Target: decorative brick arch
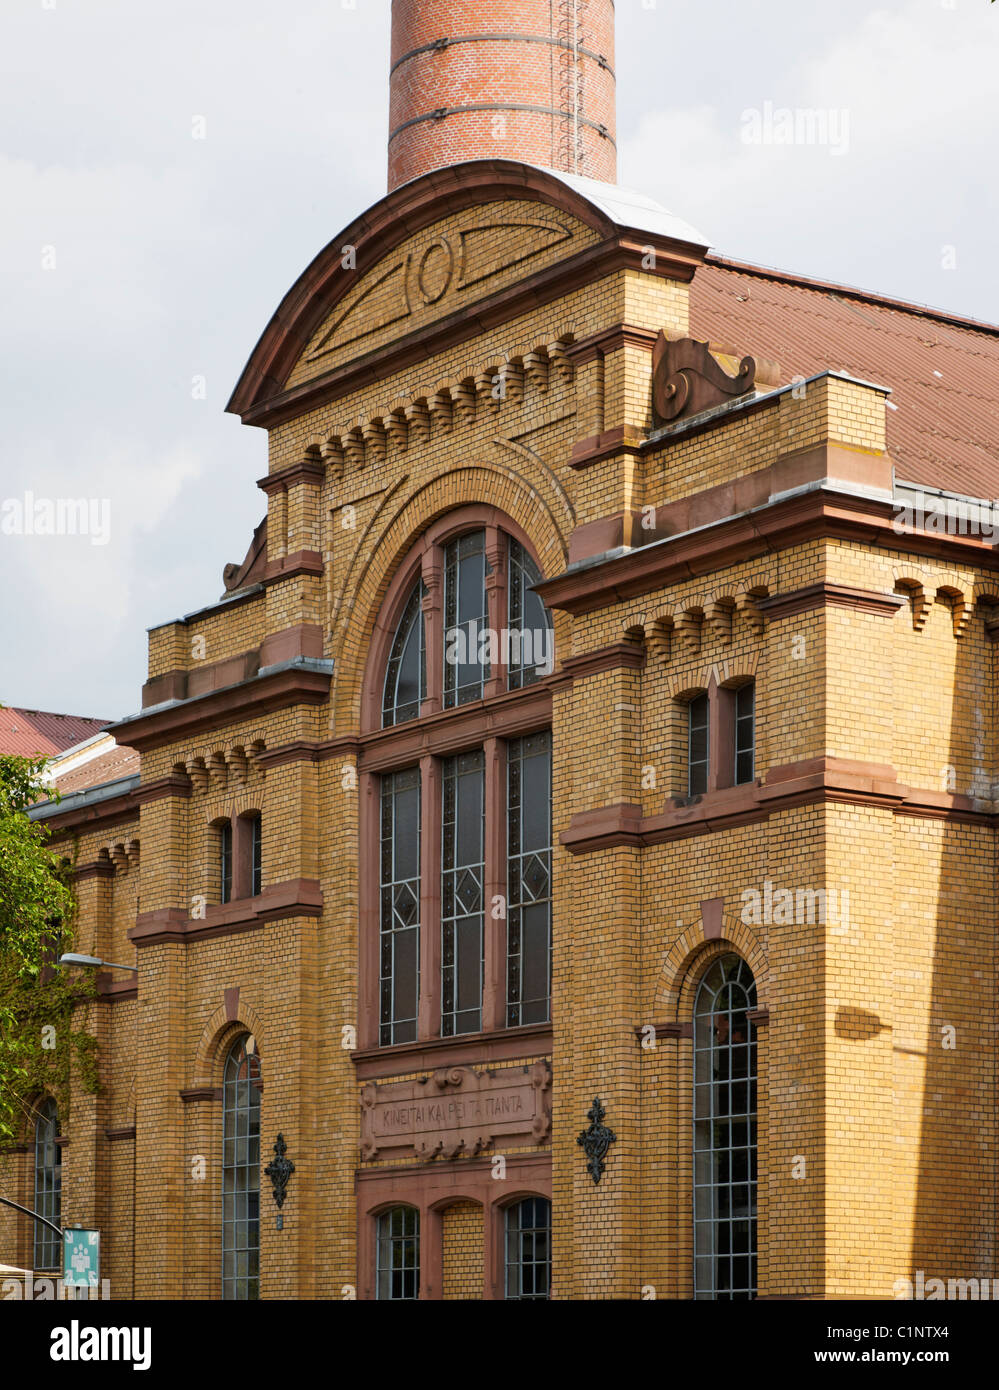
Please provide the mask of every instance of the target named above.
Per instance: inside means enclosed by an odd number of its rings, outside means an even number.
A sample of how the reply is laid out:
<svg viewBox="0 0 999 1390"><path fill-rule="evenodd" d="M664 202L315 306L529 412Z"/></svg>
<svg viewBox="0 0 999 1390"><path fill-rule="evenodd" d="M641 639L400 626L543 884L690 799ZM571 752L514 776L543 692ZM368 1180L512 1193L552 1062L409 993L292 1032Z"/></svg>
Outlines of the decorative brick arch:
<svg viewBox="0 0 999 1390"><path fill-rule="evenodd" d="M655 1017L665 1022L687 1022L692 1019L694 996L701 977L712 960L733 950L744 959L752 971L756 986L758 1008L768 1007L769 973L765 951L756 933L732 914L722 913L716 923L706 926L703 915L683 931L666 956L655 999Z"/></svg>
<svg viewBox="0 0 999 1390"><path fill-rule="evenodd" d="M243 1032L250 1032L258 1042L258 1050L263 1056L264 1050L262 1045L263 1031L259 1016L253 1008L237 999L234 1006L224 1001L213 1013L206 1024L197 1047L193 1075L189 1084L191 1089L221 1085L221 1067L226 1045Z"/></svg>
<svg viewBox="0 0 999 1390"><path fill-rule="evenodd" d="M432 480L400 504L379 537L375 537L377 517L359 544L333 622L341 655L333 692L333 727L359 727L364 686L371 678L372 662L380 659L387 634L394 630L395 600L404 601L404 595L393 587L408 556L415 555L422 536L449 514L472 508L493 514L495 523L523 542L548 577L564 568L567 556L567 536L572 526L572 511L562 493L551 486L540 492L511 470L494 465L473 464L448 474L447 498L443 498L439 479ZM559 635L556 615L556 647Z"/></svg>

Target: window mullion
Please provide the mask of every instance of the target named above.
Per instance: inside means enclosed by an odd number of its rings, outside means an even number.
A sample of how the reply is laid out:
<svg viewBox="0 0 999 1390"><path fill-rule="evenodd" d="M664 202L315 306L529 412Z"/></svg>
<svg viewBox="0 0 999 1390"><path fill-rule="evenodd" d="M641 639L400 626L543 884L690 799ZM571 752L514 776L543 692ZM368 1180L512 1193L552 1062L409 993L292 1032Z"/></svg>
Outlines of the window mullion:
<svg viewBox="0 0 999 1390"><path fill-rule="evenodd" d="M441 767L439 759L428 754L420 760L421 786L421 834L420 857L421 893L419 960L419 984L417 1037L421 1039L440 1037L441 991L440 981L441 959L441 830L442 808Z"/></svg>
<svg viewBox="0 0 999 1390"><path fill-rule="evenodd" d="M443 694L442 686L443 662L443 553L439 547L431 546L423 554L421 564L421 574L424 586L422 605L425 628L425 647L426 697L421 704L420 712L421 718L442 710Z"/></svg>
<svg viewBox="0 0 999 1390"><path fill-rule="evenodd" d="M484 741L485 768L484 966L483 975L482 1024L484 1031L494 1031L505 1026L506 996L507 859L507 787L506 745L503 740L493 737ZM502 916L494 917L493 906L498 899L504 904Z"/></svg>
<svg viewBox="0 0 999 1390"><path fill-rule="evenodd" d="M484 697L488 698L503 693L507 688L507 655L501 637L503 630L508 628L507 597L507 581L508 549L506 535L495 526L487 526L485 544L487 565L492 571L485 576L488 621L489 627L496 636L492 648L495 658L491 665L489 679L485 682Z"/></svg>

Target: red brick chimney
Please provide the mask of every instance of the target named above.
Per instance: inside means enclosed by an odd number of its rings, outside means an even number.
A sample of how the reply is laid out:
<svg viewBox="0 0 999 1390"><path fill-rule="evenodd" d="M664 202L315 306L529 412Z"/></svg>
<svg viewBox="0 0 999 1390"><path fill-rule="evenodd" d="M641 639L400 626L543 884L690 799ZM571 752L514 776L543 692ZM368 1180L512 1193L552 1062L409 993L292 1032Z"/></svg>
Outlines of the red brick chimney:
<svg viewBox="0 0 999 1390"><path fill-rule="evenodd" d="M612 182L616 179L614 41L614 0L429 0L393 0L390 93L389 190L433 169L471 159L507 158Z"/></svg>

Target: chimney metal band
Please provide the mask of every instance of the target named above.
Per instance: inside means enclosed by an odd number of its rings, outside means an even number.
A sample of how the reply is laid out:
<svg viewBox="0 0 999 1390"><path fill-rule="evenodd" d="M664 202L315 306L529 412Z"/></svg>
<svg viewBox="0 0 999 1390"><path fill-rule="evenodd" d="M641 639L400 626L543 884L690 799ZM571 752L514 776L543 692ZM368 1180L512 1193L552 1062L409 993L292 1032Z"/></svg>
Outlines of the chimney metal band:
<svg viewBox="0 0 999 1390"><path fill-rule="evenodd" d="M550 107L538 105L505 103L483 103L439 108L425 114L414 117L402 123L390 133L389 144L405 129L416 124L428 121L442 120L451 115L469 112L505 111L515 111L537 113L556 117L560 120L572 119L570 113ZM578 123L594 130L616 148L616 142L605 125L579 116Z"/></svg>
<svg viewBox="0 0 999 1390"><path fill-rule="evenodd" d="M605 56L582 46L575 46L570 42L554 38L515 33L504 33L449 37L444 37L411 50L400 57L390 68L390 77L404 63L418 55L431 52L441 52L454 45L462 43L485 42L522 42L544 44L570 52L580 54L595 61L600 67L609 72L616 82L616 74Z"/></svg>

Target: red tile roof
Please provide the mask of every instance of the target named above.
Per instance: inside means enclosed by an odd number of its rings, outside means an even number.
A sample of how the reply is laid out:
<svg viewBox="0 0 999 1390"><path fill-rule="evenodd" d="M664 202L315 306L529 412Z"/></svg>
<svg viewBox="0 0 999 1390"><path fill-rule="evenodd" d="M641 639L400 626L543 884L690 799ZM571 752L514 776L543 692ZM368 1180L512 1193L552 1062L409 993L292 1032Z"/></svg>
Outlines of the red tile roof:
<svg viewBox="0 0 999 1390"><path fill-rule="evenodd" d="M54 780L59 792L65 796L134 775L138 775L140 771L140 756L137 750L120 744L60 776L57 771Z"/></svg>
<svg viewBox="0 0 999 1390"><path fill-rule="evenodd" d="M832 368L891 389L887 444L900 480L982 498L999 499L999 328L852 289L711 256L695 274L691 287L691 335L738 352L777 360L782 384Z"/></svg>
<svg viewBox="0 0 999 1390"><path fill-rule="evenodd" d="M92 737L112 721L105 719L96 719L2 706L0 710L0 754L14 754L24 756L49 756L60 753L71 747Z"/></svg>

